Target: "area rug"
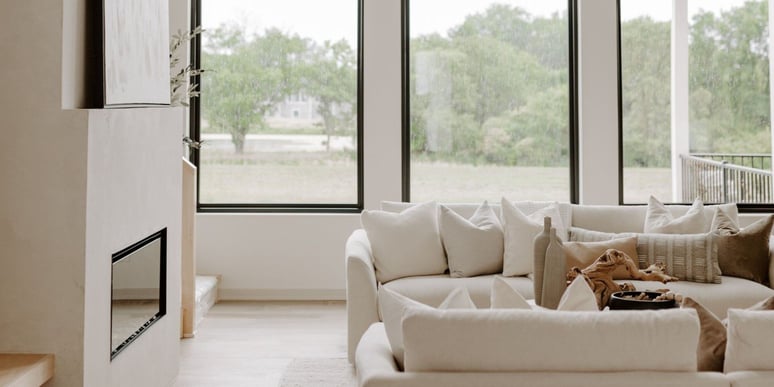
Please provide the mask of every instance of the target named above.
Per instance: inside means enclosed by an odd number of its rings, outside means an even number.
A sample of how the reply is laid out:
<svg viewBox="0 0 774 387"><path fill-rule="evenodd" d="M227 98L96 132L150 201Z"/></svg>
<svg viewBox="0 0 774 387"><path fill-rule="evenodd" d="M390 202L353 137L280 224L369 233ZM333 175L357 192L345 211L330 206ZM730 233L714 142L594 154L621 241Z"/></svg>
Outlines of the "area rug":
<svg viewBox="0 0 774 387"><path fill-rule="evenodd" d="M280 383L280 387L305 387L309 386L320 387L357 387L357 380L355 370L346 358L297 358L292 360L285 370Z"/></svg>

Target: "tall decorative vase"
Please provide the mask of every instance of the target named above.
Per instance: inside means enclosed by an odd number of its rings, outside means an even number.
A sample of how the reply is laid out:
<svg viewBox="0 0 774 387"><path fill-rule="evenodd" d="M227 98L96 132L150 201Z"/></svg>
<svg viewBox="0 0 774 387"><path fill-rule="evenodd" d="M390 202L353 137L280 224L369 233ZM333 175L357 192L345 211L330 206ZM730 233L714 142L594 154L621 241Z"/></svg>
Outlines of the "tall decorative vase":
<svg viewBox="0 0 774 387"><path fill-rule="evenodd" d="M552 309L556 309L563 294L566 288L566 258L561 241L556 234L556 228L550 228L550 241L546 249L545 258L545 262L542 289L541 306Z"/></svg>
<svg viewBox="0 0 774 387"><path fill-rule="evenodd" d="M550 217L544 217L544 230L534 238L533 267L533 287L536 305L542 306L541 300L542 300L543 279L546 255L546 250L550 241L551 219Z"/></svg>

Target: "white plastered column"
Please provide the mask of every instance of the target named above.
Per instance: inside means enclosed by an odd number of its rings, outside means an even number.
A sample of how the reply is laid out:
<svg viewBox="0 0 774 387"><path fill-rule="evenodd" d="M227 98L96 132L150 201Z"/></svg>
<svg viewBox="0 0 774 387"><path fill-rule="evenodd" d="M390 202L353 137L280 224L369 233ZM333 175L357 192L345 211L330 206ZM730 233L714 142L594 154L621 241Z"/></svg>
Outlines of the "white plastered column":
<svg viewBox="0 0 774 387"><path fill-rule="evenodd" d="M689 120L689 25L687 5L687 0L673 0L673 8L671 36L671 135L672 153L671 157L672 175L672 202L682 202L682 183L683 179L680 155L689 153L690 149Z"/></svg>

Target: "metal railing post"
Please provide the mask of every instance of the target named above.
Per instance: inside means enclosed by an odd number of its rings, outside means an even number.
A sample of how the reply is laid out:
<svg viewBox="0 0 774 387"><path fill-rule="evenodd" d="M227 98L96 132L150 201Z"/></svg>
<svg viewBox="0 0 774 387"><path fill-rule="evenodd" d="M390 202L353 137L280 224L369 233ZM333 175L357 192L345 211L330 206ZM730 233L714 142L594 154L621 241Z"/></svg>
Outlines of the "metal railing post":
<svg viewBox="0 0 774 387"><path fill-rule="evenodd" d="M722 187L722 202L725 203L727 202L728 186L727 175L728 171L727 167L728 161L724 160L722 162L721 160L722 180L723 178Z"/></svg>

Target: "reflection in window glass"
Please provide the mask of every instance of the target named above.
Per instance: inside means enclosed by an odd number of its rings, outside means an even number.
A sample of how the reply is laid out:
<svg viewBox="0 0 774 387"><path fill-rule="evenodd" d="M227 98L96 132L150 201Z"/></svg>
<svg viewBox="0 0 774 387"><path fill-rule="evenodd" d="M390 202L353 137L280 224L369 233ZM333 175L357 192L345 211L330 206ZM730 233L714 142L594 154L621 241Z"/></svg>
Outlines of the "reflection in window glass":
<svg viewBox="0 0 774 387"><path fill-rule="evenodd" d="M624 203L644 203L651 193L667 201L688 202L699 196L706 202L736 202L759 203L771 202L771 151L768 34L768 2L764 0L687 0L688 46L688 80L677 80L677 85L688 88L688 128L676 127L677 132L688 131L687 153L681 155L680 165L672 165L671 37L673 20L671 0L621 0L621 55L623 126ZM673 193L672 168L681 168L682 180L676 183L679 191Z"/></svg>
<svg viewBox="0 0 774 387"><path fill-rule="evenodd" d="M450 202L498 201L503 196L515 200L547 200L570 201L569 145L569 31L567 1L532 1L520 0L486 1L451 0L442 2L444 12L438 12L439 1L411 0L409 14L410 50L409 54L410 196L411 201L436 200Z"/></svg>
<svg viewBox="0 0 774 387"><path fill-rule="evenodd" d="M207 70L202 77L200 136L204 143L200 153L200 204L357 204L357 92L358 0L285 0L277 2L242 0L202 0L201 18L204 29L201 52L201 67Z"/></svg>

